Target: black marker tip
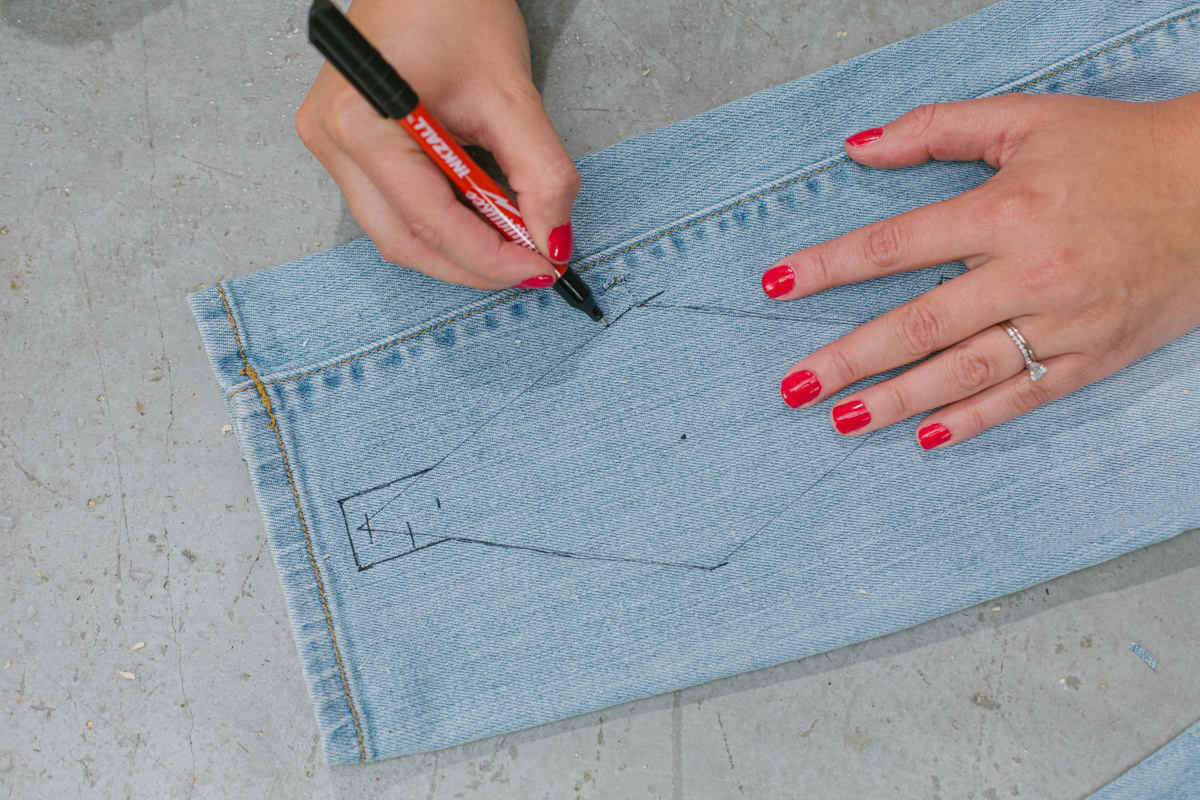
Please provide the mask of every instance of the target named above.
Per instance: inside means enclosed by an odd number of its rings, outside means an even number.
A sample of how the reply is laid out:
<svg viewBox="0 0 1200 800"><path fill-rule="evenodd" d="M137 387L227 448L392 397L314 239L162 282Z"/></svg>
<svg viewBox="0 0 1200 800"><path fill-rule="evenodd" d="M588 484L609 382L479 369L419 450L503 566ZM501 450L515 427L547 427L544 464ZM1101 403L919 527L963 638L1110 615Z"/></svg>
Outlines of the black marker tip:
<svg viewBox="0 0 1200 800"><path fill-rule="evenodd" d="M573 270L567 269L553 285L555 290L573 307L582 311L590 317L594 322L604 322L604 313L596 303L588 286Z"/></svg>

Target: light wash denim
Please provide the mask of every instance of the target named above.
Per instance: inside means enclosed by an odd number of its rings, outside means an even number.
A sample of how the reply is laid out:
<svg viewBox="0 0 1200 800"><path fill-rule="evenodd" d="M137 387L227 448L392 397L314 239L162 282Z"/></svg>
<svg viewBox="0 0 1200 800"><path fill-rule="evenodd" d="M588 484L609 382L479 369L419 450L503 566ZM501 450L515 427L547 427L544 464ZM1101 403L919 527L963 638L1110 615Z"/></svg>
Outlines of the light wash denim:
<svg viewBox="0 0 1200 800"><path fill-rule="evenodd" d="M1100 790L1089 796L1088 800L1194 800L1200 797L1200 723L1197 723L1140 763Z"/></svg>
<svg viewBox="0 0 1200 800"><path fill-rule="evenodd" d="M592 285L613 326L603 329L546 290L486 293L444 284L384 262L366 239L281 267L241 276L191 296L191 305L253 479L329 761L367 760L439 748L794 659L897 630L1092 564L1200 525L1200 332L1194 332L1100 383L945 451L921 451L910 420L859 438L841 437L828 424L828 406L796 412L780 402L778 380L796 359L962 271L958 264L873 280L782 305L763 296L758 277L773 260L866 223L957 194L989 177L980 164L931 164L895 171L868 170L845 159L841 139L925 103L1020 91L1082 93L1138 100L1168 99L1200 88L1200 3L1010 0L941 29L581 158L574 265Z"/></svg>

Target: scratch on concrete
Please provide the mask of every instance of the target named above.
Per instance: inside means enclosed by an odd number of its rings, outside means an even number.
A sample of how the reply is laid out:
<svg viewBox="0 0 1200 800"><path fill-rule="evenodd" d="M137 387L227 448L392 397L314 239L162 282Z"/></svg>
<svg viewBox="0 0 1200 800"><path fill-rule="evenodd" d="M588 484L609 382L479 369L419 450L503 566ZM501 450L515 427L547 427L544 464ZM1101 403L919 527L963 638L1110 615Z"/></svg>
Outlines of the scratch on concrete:
<svg viewBox="0 0 1200 800"><path fill-rule="evenodd" d="M56 496L62 496L58 491L41 480L33 473L22 465L17 459L15 455L10 454L9 457L14 465L27 479L33 486L47 491ZM0 446L4 446L7 450L11 444L12 449L17 450L15 444L10 441L10 445L5 445L0 441Z"/></svg>
<svg viewBox="0 0 1200 800"><path fill-rule="evenodd" d="M231 606L236 604L241 596L248 596L245 590L251 575L260 559L267 541L265 537L260 544L260 546L240 586L238 593L235 597Z"/></svg>
<svg viewBox="0 0 1200 800"><path fill-rule="evenodd" d="M642 63L649 63L646 51L635 42L618 22L613 17L604 4L600 4L599 8L618 33L628 48L639 57ZM677 118L669 102L668 97L657 77L651 74L650 81L659 97L662 108L668 122L674 122ZM658 54L663 57L677 69L682 74L686 73L672 59L667 58L660 51Z"/></svg>
<svg viewBox="0 0 1200 800"><path fill-rule="evenodd" d="M683 800L683 762L682 739L682 714L681 691L676 689L672 696L671 729L672 755L672 800Z"/></svg>
<svg viewBox="0 0 1200 800"><path fill-rule="evenodd" d="M751 15L745 14L741 8L731 0L725 0L724 5L735 12L742 18L749 22L767 37L775 46L779 50L786 53L790 51L783 47L773 34L769 30L765 28Z"/></svg>
<svg viewBox="0 0 1200 800"><path fill-rule="evenodd" d="M719 711L716 712L716 716L729 762L731 772L735 770L735 765L731 753L727 737Z"/></svg>

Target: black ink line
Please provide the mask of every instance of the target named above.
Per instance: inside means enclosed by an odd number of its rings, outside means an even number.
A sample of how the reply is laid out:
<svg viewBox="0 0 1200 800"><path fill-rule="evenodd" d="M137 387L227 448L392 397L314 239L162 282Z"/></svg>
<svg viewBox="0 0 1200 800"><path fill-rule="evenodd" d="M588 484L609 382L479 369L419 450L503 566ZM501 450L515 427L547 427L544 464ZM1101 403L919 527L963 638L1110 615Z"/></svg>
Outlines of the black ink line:
<svg viewBox="0 0 1200 800"><path fill-rule="evenodd" d="M711 565L614 556L590 555L546 548L508 544L466 537L451 536L439 539L434 542L415 547L409 550L369 564L361 569L367 569L378 564L386 562L441 543L450 542L481 545L504 549L517 550L580 560L591 560L642 564L654 566L663 566L711 571L725 565L729 561L727 556L719 563ZM380 532L393 533L399 532L380 529L375 529Z"/></svg>
<svg viewBox="0 0 1200 800"><path fill-rule="evenodd" d="M518 400L602 335L612 331L618 321L634 308L641 306L636 303L612 319L608 327L603 327L588 337L490 415L458 444L431 466L411 475L414 480L382 505L377 508L371 517L376 517L389 506L419 483L423 475L434 470L476 436ZM663 290L647 298L641 303L646 303L663 294L667 290ZM384 484L375 488L384 488L405 479L401 478ZM374 490L365 490L349 497L357 496Z"/></svg>
<svg viewBox="0 0 1200 800"><path fill-rule="evenodd" d="M752 534L731 550L725 557L726 563L737 552L765 530L825 479L829 475L836 470L847 460L857 452L877 431L873 431L861 437L861 441L847 454L770 518Z"/></svg>
<svg viewBox="0 0 1200 800"><path fill-rule="evenodd" d="M410 543L411 547L415 549L416 545L412 527L411 522L406 522L408 530L408 534L410 538Z"/></svg>
<svg viewBox="0 0 1200 800"><path fill-rule="evenodd" d="M371 544L374 545L373 532L370 525L370 519L368 515L364 512L364 516L365 520L364 524L366 532L368 533Z"/></svg>
<svg viewBox="0 0 1200 800"><path fill-rule="evenodd" d="M348 519L346 515L345 500L339 500L338 502L341 509L349 541L356 567L361 571L363 568L359 559L354 543L353 537L350 531Z"/></svg>
<svg viewBox="0 0 1200 800"><path fill-rule="evenodd" d="M340 499L338 503L343 503L360 496L374 492L400 482L416 477L433 468L433 466L425 469L419 470L410 474L354 493Z"/></svg>
<svg viewBox="0 0 1200 800"><path fill-rule="evenodd" d="M654 300L666 293L667 290L663 290L650 296L636 305L631 307L644 308L650 307L649 304Z"/></svg>
<svg viewBox="0 0 1200 800"><path fill-rule="evenodd" d="M358 569L359 572L365 571L373 567L396 559L427 548L443 543L447 539L441 539L430 543L419 546L411 550L400 553L369 563L365 566L360 566Z"/></svg>
<svg viewBox="0 0 1200 800"><path fill-rule="evenodd" d="M801 317L718 307L662 304L651 304L638 307L650 310L664 310L685 311L718 315L736 318L748 318L790 322L853 326L861 325L869 320L846 320L816 317Z"/></svg>

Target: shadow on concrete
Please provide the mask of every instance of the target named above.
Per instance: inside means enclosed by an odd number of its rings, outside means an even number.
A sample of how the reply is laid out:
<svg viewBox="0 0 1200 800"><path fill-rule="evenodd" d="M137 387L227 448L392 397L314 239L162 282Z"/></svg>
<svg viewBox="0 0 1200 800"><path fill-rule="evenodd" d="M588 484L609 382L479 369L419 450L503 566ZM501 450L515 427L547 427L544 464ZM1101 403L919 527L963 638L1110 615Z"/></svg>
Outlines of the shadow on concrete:
<svg viewBox="0 0 1200 800"><path fill-rule="evenodd" d="M531 53L532 80L539 92L543 91L550 54L574 12L579 0L518 0L518 5L525 19L529 37Z"/></svg>
<svg viewBox="0 0 1200 800"><path fill-rule="evenodd" d="M146 18L173 5L182 4L181 0L75 0L71 2L46 2L42 0L4 0L0 5L0 22L23 34L59 45L77 46L97 41L111 42L114 33L136 27Z"/></svg>

